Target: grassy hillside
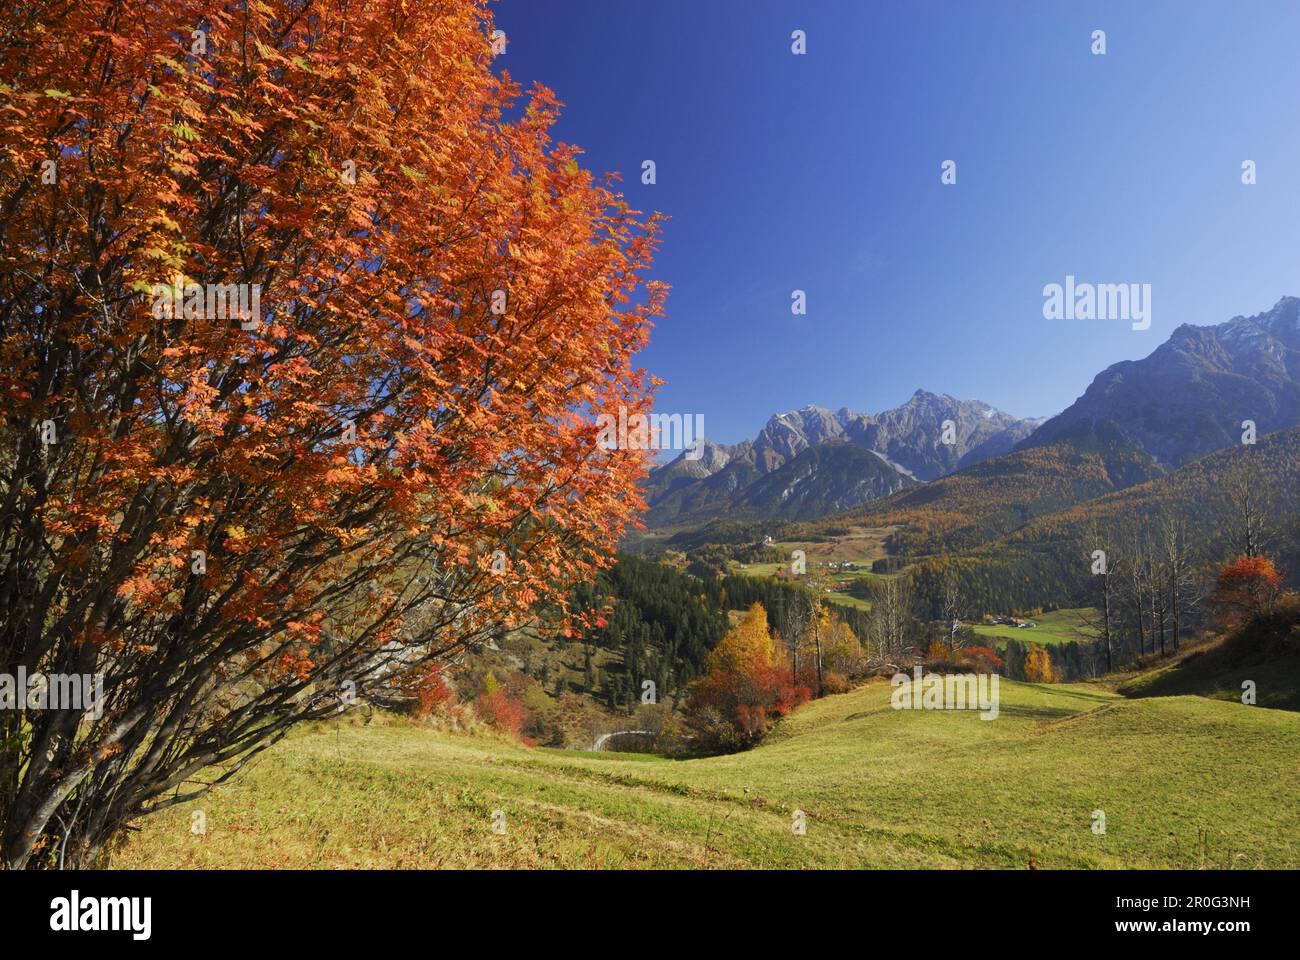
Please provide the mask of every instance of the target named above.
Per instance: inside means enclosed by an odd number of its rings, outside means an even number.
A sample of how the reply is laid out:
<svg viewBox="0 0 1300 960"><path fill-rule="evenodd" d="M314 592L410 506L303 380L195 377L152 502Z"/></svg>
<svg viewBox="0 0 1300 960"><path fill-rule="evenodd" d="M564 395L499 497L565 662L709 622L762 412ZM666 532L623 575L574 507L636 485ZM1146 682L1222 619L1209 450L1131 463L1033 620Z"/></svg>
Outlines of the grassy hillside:
<svg viewBox="0 0 1300 960"><path fill-rule="evenodd" d="M832 604L864 611L870 609L870 603L861 597L844 592L823 592L823 587L847 591L857 581L876 581L882 578L870 571L872 562L886 555L882 544L893 528L850 527L831 539L778 541L771 545L783 559L778 562L727 562L726 571L729 575L761 578L770 578L790 569L790 558L795 550L804 550L808 571L817 581L816 589L823 600ZM850 561L856 566L854 570L830 570L827 563Z"/></svg>
<svg viewBox="0 0 1300 960"><path fill-rule="evenodd" d="M1092 453L1058 446L1022 450L826 520L795 525L782 533L785 540L821 535L830 542L852 523L855 529L891 529L884 545L898 562L922 575L949 553L971 560L958 574L964 592L978 610L1002 613L1039 606L1074 606L1091 598L1090 547L1084 543L1093 528L1109 538L1112 554L1122 556L1132 535L1150 531L1165 512L1185 525L1195 559L1209 570L1233 554L1238 537L1239 482L1249 476L1269 517L1269 547L1286 571L1300 570L1300 533L1295 518L1300 499L1300 427L1261 437L1256 446L1223 449L1156 479L1120 488L1106 471L1114 464Z"/></svg>
<svg viewBox="0 0 1300 960"><path fill-rule="evenodd" d="M1121 694L1132 697L1157 697L1190 694L1241 703L1244 681L1253 682L1257 706L1300 711L1300 607L1292 601L1270 615L1257 618L1217 642L1189 652L1168 663L1129 679L1118 688Z"/></svg>
<svg viewBox="0 0 1300 960"><path fill-rule="evenodd" d="M993 867L1024 868L1032 856L1042 868L1188 867L1300 867L1300 715L1193 697L1125 700L1100 687L1003 683L999 719L985 722L972 713L891 710L887 683L876 683L810 704L788 719L774 740L746 754L682 761L640 756L552 751L442 735L397 719L316 727L278 745L239 778L198 803L206 811L206 835L190 834L191 807L173 808L145 821L113 862L116 867ZM1089 829L1094 809L1106 812L1107 834L1099 837ZM791 834L791 812L807 813L807 835ZM506 834L491 832L493 810L506 814Z"/></svg>
<svg viewBox="0 0 1300 960"><path fill-rule="evenodd" d="M844 514L803 525L798 529L812 531L849 522L880 526L895 525L901 528L891 539L895 551L914 556L969 549L1018 528L1037 516L1052 513L1116 490L1147 475L1127 468L1118 479L1110 472L1109 461L1101 452L1064 444L1019 451L981 463L935 481L865 504Z"/></svg>
<svg viewBox="0 0 1300 960"><path fill-rule="evenodd" d="M973 628L976 635L1001 640L1010 638L1020 640L1051 644L1096 639L1096 630L1086 621L1097 618L1096 612L1087 608L1071 608L1048 612L1029 618L1035 626L1022 628L1005 624L976 624Z"/></svg>

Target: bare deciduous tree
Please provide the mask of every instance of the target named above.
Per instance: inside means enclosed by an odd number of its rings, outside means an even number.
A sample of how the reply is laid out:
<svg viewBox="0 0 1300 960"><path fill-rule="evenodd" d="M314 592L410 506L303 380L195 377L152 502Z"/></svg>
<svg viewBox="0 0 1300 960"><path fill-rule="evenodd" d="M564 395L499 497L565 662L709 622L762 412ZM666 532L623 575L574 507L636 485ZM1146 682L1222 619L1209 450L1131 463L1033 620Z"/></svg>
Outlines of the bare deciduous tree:
<svg viewBox="0 0 1300 960"><path fill-rule="evenodd" d="M1106 669L1109 673L1114 667L1114 650L1118 612L1115 585L1120 561L1113 536L1093 522L1085 541L1086 561L1093 587L1096 615L1082 617L1085 624L1096 631L1102 643L1106 660Z"/></svg>
<svg viewBox="0 0 1300 960"><path fill-rule="evenodd" d="M1273 538L1272 511L1275 495L1272 482L1258 464L1253 449L1245 447L1236 456L1236 461L1226 473L1224 481L1224 491L1230 503L1232 546L1236 553L1251 557L1264 554Z"/></svg>
<svg viewBox="0 0 1300 960"><path fill-rule="evenodd" d="M950 567L945 567L940 589L940 604L943 621L947 634L947 643L949 650L956 652L965 642L959 631L962 619L967 615L967 601L956 573Z"/></svg>
<svg viewBox="0 0 1300 960"><path fill-rule="evenodd" d="M895 660L913 651L912 641L915 630L915 624L910 586L904 575L885 578L876 589L871 614L872 637L879 656L883 659Z"/></svg>
<svg viewBox="0 0 1300 960"><path fill-rule="evenodd" d="M1186 521L1167 505L1159 515L1157 522L1157 535L1161 554L1163 590L1166 599L1165 606L1170 625L1170 637L1174 651L1179 650L1179 634L1187 614L1199 598L1196 584L1195 559L1192 553Z"/></svg>

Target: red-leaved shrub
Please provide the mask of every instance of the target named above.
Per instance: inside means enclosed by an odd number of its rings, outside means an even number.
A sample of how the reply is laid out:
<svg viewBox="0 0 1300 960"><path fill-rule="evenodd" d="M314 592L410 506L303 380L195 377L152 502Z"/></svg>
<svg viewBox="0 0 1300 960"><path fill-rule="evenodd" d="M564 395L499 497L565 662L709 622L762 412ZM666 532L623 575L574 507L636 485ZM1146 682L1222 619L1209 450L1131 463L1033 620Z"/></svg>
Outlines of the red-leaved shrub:
<svg viewBox="0 0 1300 960"><path fill-rule="evenodd" d="M973 645L961 649L957 652L956 659L960 663L982 673L995 673L1005 665L1004 659L998 656L992 647L987 646Z"/></svg>
<svg viewBox="0 0 1300 960"><path fill-rule="evenodd" d="M433 665L425 672L417 684L415 689L416 701L413 712L417 717L424 718L434 713L442 705L453 705L459 701L455 689L447 680L442 665Z"/></svg>
<svg viewBox="0 0 1300 960"><path fill-rule="evenodd" d="M694 683L687 694L686 721L702 747L730 750L743 749L752 746L761 740L773 723L810 698L810 689L797 683L790 671L774 665L758 665L747 671L714 671Z"/></svg>
<svg viewBox="0 0 1300 960"><path fill-rule="evenodd" d="M1241 555L1220 570L1215 589L1209 599L1222 621L1231 625L1258 615L1269 613L1280 594L1285 577L1267 557Z"/></svg>
<svg viewBox="0 0 1300 960"><path fill-rule="evenodd" d="M521 738L521 731L526 718L526 713L523 705L511 698L505 690L499 689L483 693L475 702L475 711L484 722L495 729L516 738Z"/></svg>

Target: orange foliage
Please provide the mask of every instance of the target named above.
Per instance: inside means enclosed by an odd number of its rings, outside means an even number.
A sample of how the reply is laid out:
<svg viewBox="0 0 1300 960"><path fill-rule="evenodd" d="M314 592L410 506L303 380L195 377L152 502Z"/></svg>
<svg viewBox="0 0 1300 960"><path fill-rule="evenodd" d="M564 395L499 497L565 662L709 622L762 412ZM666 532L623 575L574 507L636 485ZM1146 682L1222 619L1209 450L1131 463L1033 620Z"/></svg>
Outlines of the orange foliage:
<svg viewBox="0 0 1300 960"><path fill-rule="evenodd" d="M773 723L810 697L810 688L799 683L787 668L776 662L775 648L768 631L766 611L756 602L745 615L740 624L731 630L708 657L709 674L691 684L686 701L686 721L702 744L725 749L736 749L751 746L761 740Z"/></svg>
<svg viewBox="0 0 1300 960"><path fill-rule="evenodd" d="M1215 590L1209 599L1224 620L1233 620L1269 612L1280 594L1285 576L1277 570L1272 560L1266 557L1241 555L1223 567L1218 576Z"/></svg>
<svg viewBox="0 0 1300 960"><path fill-rule="evenodd" d="M6 477L0 578L29 598L0 624L0 646L13 662L75 662L113 678L103 721L76 739L88 757L119 737L137 745L107 779L77 764L0 756L0 766L40 781L10 783L9 796L72 797L92 809L100 799L78 788L104 790L123 822L172 782L171 774L219 752L154 743L156 717L231 758L307 715L332 713L342 681L370 682L378 650L444 657L551 601L565 618L570 583L598 572L638 512L648 451L600 449L594 412L647 411L655 384L635 362L667 292L648 279L662 218L633 210L611 184L579 166L580 149L552 139L559 103L540 85L527 94L493 65L491 13L477 0L320 0L222 4L161 0L136 10L113 0L77 0L47 17L30 4L0 4L0 395L5 398L0 450ZM49 805L30 805L44 822L13 824L9 863L20 863L52 818L79 819ZM31 741L60 756L67 738L41 717ZM257 688L262 702L235 712L208 708ZM171 760L131 782L133 764L151 750ZM229 743L211 724L256 717ZM180 285L181 310L167 310L164 295Z"/></svg>
<svg viewBox="0 0 1300 960"><path fill-rule="evenodd" d="M704 744L729 749L746 748L761 740L773 723L810 698L809 687L798 685L789 670L778 666L764 665L746 672L712 672L690 686L686 706L686 721Z"/></svg>
<svg viewBox="0 0 1300 960"><path fill-rule="evenodd" d="M994 649L988 646L973 645L962 648L957 655L958 661L983 672L995 672L1005 665L1004 659L998 656Z"/></svg>
<svg viewBox="0 0 1300 960"><path fill-rule="evenodd" d="M772 665L776 658L776 649L770 634L766 610L756 601L745 614L738 625L730 630L708 656L706 664L709 671L715 673L749 673Z"/></svg>

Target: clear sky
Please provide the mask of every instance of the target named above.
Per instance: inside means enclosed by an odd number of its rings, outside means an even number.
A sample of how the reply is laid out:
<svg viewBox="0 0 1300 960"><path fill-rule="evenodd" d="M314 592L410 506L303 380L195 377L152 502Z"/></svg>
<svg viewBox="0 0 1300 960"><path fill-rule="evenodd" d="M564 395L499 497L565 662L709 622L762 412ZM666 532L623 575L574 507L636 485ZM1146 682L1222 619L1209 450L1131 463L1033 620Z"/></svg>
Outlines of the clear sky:
<svg viewBox="0 0 1300 960"><path fill-rule="evenodd" d="M769 414L813 403L874 413L905 401L917 388L985 401L1020 416L1051 416L1072 402L1107 364L1147 355L1181 323L1206 324L1268 309L1283 295L1300 295L1300 2L879 2L855 0L498 0L492 8L510 43L499 63L522 83L544 82L566 103L557 136L584 147L589 168L623 173L623 188L634 205L671 215L655 274L674 288L642 364L668 382L659 395L660 412L703 413L708 438L732 443L757 432ZM1084 282L1152 284L1152 325L1140 333L1121 320L1044 320L1043 287L1069 274ZM791 316L791 290L807 291L808 315ZM944 160L957 162L957 185L939 182ZM1243 160L1256 161L1258 183L1241 184ZM807 32L807 55L790 52L795 29ZM1095 29L1106 31L1106 55L1090 53ZM641 163L657 164L657 184L641 184Z"/></svg>

